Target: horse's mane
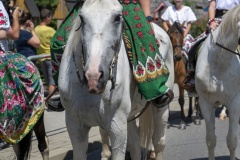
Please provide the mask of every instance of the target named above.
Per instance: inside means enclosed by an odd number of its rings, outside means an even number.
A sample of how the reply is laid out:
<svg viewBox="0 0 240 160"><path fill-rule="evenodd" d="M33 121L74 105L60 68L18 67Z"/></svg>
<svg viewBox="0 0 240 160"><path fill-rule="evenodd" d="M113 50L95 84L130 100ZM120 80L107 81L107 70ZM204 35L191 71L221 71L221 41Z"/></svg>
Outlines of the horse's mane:
<svg viewBox="0 0 240 160"><path fill-rule="evenodd" d="M236 33L237 25L240 20L240 5L238 5L236 6L230 10L224 15L223 20L220 25L220 29L222 36L224 33L228 33L226 31L229 26L230 26L232 31Z"/></svg>
<svg viewBox="0 0 240 160"><path fill-rule="evenodd" d="M169 31L170 32L172 32L176 30L177 29L182 35L183 33L183 29L182 31L181 24L179 22L175 21Z"/></svg>

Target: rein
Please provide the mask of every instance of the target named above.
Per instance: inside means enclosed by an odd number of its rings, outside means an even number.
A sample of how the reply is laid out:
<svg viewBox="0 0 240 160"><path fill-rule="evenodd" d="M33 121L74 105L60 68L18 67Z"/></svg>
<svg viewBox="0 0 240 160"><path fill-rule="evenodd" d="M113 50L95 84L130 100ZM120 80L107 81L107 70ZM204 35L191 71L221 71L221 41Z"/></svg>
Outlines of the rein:
<svg viewBox="0 0 240 160"><path fill-rule="evenodd" d="M140 117L146 110L150 105L150 101L147 101L146 105L145 106L139 114L131 119L126 122L130 122Z"/></svg>
<svg viewBox="0 0 240 160"><path fill-rule="evenodd" d="M240 56L240 53L233 51L218 43L215 39L213 35L213 31L211 29L211 34L213 41L213 43L221 48L222 48L230 52L239 56Z"/></svg>

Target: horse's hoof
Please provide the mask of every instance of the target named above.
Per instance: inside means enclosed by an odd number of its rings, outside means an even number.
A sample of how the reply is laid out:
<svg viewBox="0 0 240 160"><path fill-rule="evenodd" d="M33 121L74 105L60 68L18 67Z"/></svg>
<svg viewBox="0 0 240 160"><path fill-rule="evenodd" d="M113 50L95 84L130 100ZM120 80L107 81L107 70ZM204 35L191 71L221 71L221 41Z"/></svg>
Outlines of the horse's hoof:
<svg viewBox="0 0 240 160"><path fill-rule="evenodd" d="M180 130L185 130L186 128L186 124L180 124L179 127Z"/></svg>
<svg viewBox="0 0 240 160"><path fill-rule="evenodd" d="M199 119L195 119L194 122L195 125L201 125L201 120Z"/></svg>
<svg viewBox="0 0 240 160"><path fill-rule="evenodd" d="M219 115L219 119L222 120L224 120L228 117L225 115Z"/></svg>
<svg viewBox="0 0 240 160"><path fill-rule="evenodd" d="M155 158L156 156L154 151L149 151L149 160L155 160Z"/></svg>

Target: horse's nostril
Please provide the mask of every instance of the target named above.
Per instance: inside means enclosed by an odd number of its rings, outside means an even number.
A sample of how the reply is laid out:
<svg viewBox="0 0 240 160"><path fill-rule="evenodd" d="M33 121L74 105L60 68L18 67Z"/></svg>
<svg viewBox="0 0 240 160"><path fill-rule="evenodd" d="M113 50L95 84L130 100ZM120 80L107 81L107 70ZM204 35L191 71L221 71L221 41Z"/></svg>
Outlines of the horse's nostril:
<svg viewBox="0 0 240 160"><path fill-rule="evenodd" d="M100 73L99 82L102 78L103 80L104 72L103 71L100 71Z"/></svg>

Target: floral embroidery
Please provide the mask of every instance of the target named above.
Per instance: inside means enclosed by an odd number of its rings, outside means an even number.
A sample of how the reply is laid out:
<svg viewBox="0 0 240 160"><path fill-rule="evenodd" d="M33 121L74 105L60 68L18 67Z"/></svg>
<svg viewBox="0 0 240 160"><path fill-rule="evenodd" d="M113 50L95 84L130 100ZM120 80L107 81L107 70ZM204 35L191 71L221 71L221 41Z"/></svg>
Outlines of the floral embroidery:
<svg viewBox="0 0 240 160"><path fill-rule="evenodd" d="M7 16L5 15L4 14L2 10L0 10L0 25L6 26L10 25L8 23L9 21Z"/></svg>

